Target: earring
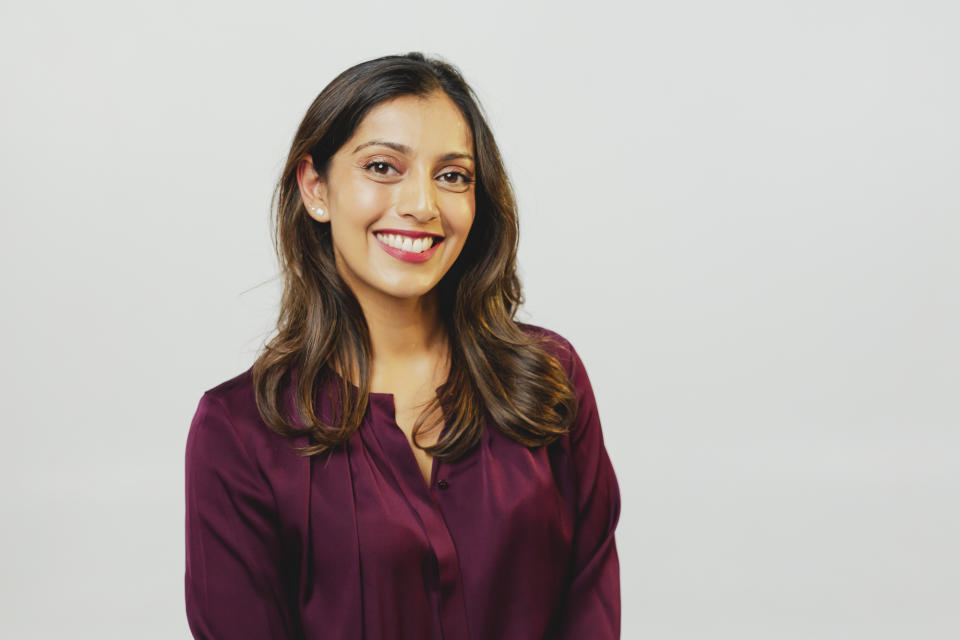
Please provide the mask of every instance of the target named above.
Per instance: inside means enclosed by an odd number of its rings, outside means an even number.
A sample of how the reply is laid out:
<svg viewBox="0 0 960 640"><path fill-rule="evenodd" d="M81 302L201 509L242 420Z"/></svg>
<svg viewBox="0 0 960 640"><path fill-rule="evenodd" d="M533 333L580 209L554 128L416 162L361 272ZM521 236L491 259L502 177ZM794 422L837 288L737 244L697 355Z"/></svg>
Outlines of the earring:
<svg viewBox="0 0 960 640"><path fill-rule="evenodd" d="M324 215L324 210L319 207L315 207L314 210L317 214L318 216L323 217Z"/></svg>

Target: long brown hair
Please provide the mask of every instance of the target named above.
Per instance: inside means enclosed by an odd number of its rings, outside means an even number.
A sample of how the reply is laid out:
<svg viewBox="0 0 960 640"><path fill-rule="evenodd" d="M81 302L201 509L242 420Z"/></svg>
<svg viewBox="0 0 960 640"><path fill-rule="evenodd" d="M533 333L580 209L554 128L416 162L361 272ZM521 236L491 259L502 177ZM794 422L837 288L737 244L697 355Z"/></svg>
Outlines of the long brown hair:
<svg viewBox="0 0 960 640"><path fill-rule="evenodd" d="M515 197L495 141L476 96L454 65L414 52L361 62L341 73L324 88L309 107L297 131L271 201L274 242L284 281L276 335L267 343L252 368L256 400L262 420L276 433L290 438L309 433L311 445L295 450L305 457L331 449L348 440L362 424L369 399L371 345L368 327L360 304L335 267L330 225L317 223L305 211L296 176L299 159L308 153L318 174L325 177L331 156L349 139L367 112L378 103L404 95L425 96L440 89L451 98L471 126L476 155L476 214L461 254L437 285L439 309L450 340L450 376L413 426L413 440L438 405L449 425L439 442L423 450L443 461L458 459L479 441L486 411L500 432L529 447L546 445L566 434L576 412L576 397L562 365L547 350L546 338L524 330L513 317L524 300L516 268L519 229ZM342 410L336 425L323 425L316 411L317 389L335 382ZM281 410L283 389L295 378L294 401L302 429L289 423ZM338 374L347 371L359 381L356 394Z"/></svg>

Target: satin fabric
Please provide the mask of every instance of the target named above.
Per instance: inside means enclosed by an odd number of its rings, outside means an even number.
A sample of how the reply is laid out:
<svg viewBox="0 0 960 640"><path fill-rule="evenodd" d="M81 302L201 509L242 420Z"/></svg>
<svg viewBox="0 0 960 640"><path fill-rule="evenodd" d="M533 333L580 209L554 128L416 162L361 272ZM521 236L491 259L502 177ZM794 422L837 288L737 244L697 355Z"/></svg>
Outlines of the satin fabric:
<svg viewBox="0 0 960 640"><path fill-rule="evenodd" d="M186 614L194 638L239 640L252 639L569 640L606 640L620 637L620 584L615 532L620 512L620 489L604 444L597 406L587 371L573 346L558 333L533 325L518 323L525 331L551 338L551 349L570 375L581 406L570 433L549 446L529 449L501 434L488 418L479 444L457 462L442 463L434 459L429 487L424 479L405 435L396 424L393 395L373 392L363 425L342 448L305 459L292 453L289 442L266 428L256 409L250 369L203 393L190 426L186 448ZM329 421L335 407L318 399L319 416ZM307 435L293 441L295 445L307 445Z"/></svg>

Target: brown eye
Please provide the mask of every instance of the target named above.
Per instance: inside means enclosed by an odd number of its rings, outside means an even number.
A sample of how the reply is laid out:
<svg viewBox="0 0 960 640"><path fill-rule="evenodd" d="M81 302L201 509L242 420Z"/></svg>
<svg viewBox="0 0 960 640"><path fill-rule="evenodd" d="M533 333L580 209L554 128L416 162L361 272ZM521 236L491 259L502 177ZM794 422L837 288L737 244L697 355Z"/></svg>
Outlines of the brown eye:
<svg viewBox="0 0 960 640"><path fill-rule="evenodd" d="M364 169L368 171L372 168L374 173L381 175L388 175L388 170L392 169L396 171L395 167L389 163L384 161L374 161L365 165Z"/></svg>
<svg viewBox="0 0 960 640"><path fill-rule="evenodd" d="M466 185L471 183L473 179L461 172L446 172L440 176L446 183L458 185Z"/></svg>

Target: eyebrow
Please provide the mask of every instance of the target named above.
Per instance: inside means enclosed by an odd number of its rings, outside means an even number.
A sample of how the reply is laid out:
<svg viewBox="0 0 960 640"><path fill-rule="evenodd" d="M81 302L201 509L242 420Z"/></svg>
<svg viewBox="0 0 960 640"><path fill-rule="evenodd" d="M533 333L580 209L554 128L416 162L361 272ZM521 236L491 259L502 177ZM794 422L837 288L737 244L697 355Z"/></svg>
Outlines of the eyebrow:
<svg viewBox="0 0 960 640"><path fill-rule="evenodd" d="M361 144L356 147L353 153L356 153L362 149L369 146L376 145L386 146L399 152L408 155L412 154L412 149L405 145L399 143L383 140L372 140ZM447 161L457 159L467 159L474 162L474 157L470 154L458 152L453 152L442 155L437 159L440 161Z"/></svg>

